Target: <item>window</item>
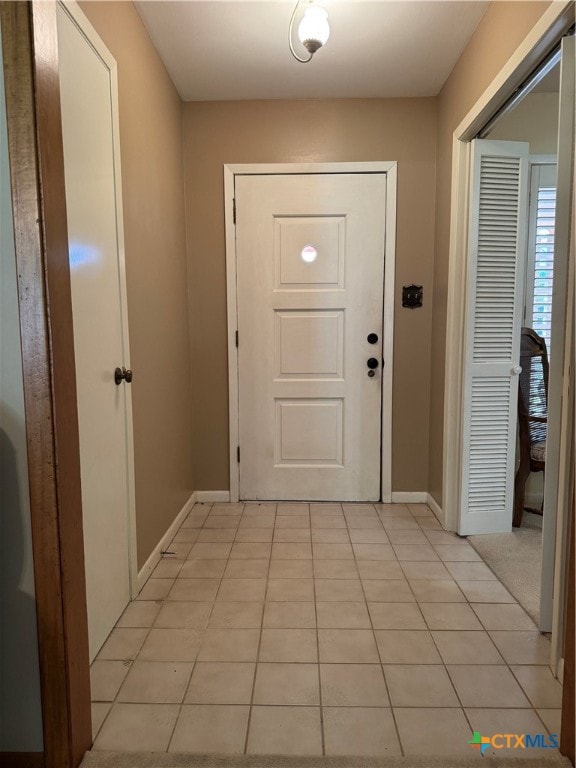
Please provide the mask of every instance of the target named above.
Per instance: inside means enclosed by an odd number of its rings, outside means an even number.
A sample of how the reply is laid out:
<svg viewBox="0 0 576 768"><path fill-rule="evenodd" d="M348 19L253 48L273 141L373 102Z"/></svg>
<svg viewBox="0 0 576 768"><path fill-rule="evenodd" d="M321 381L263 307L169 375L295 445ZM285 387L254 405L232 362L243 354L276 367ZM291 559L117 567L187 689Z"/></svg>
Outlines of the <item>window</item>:
<svg viewBox="0 0 576 768"><path fill-rule="evenodd" d="M529 220L528 253L524 325L532 328L545 339L550 357L551 323L553 285L556 190L556 163L537 164L533 163L531 167L531 190Z"/></svg>

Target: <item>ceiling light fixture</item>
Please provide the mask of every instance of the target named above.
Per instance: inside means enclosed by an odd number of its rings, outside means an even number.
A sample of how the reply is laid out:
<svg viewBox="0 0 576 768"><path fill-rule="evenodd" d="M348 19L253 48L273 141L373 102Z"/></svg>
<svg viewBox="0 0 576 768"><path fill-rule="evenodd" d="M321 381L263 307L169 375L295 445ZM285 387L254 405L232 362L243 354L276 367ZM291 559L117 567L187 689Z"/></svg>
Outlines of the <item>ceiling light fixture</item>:
<svg viewBox="0 0 576 768"><path fill-rule="evenodd" d="M306 9L298 27L298 36L302 44L310 54L308 58L301 58L296 52L293 45L293 26L297 10L300 4L300 0L298 0L295 7L290 20L289 31L289 45L291 53L298 62L303 63L309 62L312 58L315 52L325 44L329 38L330 30L328 20L328 15L325 9L311 3Z"/></svg>

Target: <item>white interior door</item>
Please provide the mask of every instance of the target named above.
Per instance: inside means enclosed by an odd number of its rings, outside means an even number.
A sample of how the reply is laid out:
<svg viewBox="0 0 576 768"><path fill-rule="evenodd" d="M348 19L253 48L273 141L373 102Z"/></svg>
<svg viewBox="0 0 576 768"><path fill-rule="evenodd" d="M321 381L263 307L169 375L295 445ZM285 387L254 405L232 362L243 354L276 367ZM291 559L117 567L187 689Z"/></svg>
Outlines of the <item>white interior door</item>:
<svg viewBox="0 0 576 768"><path fill-rule="evenodd" d="M239 395L240 497L245 499L378 500L380 496L382 336L386 175L381 173L367 174L332 174L236 176L236 221ZM371 357L376 368L367 367Z"/></svg>
<svg viewBox="0 0 576 768"><path fill-rule="evenodd" d="M108 55L105 61L66 9L58 5L61 101L78 403L84 536L90 657L95 656L130 599L129 535L129 512L133 497L131 493L131 412L129 384L115 385L114 371L117 366L128 366L128 360L120 190L117 180L119 158L116 147L112 65Z"/></svg>
<svg viewBox="0 0 576 768"><path fill-rule="evenodd" d="M458 532L462 535L511 531L515 461L520 334L524 292L525 249L527 226L529 144L520 142L474 140L472 144L469 243L467 276L465 358L463 390L462 468Z"/></svg>

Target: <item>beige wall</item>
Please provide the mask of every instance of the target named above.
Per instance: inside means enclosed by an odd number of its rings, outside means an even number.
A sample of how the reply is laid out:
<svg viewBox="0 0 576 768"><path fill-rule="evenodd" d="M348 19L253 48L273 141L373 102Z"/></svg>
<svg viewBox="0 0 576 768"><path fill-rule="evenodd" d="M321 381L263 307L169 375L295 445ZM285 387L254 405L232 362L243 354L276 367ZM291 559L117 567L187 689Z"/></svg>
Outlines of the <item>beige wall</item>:
<svg viewBox="0 0 576 768"><path fill-rule="evenodd" d="M437 168L436 201L436 231L434 273L434 298L432 340L432 371L430 397L429 490L438 503L442 504L442 470L445 358L451 179L452 133L548 7L548 2L492 2L441 91L438 98Z"/></svg>
<svg viewBox="0 0 576 768"><path fill-rule="evenodd" d="M428 438L435 181L436 99L413 99L305 101L193 102L184 105L184 127L190 311L191 315L192 383L194 403L195 465L196 489L220 490L229 488L225 243L223 197L223 164L228 163L257 163L398 160L398 209L393 407L393 489L397 491L426 491L428 483ZM401 286L413 282L424 285L424 307L418 311L400 308Z"/></svg>
<svg viewBox="0 0 576 768"><path fill-rule="evenodd" d="M558 116L559 102L559 92L554 93L532 93L522 100L513 111L499 120L487 138L491 140L505 140L524 141L530 143L530 154L550 154L555 155L557 151Z"/></svg>
<svg viewBox="0 0 576 768"><path fill-rule="evenodd" d="M81 2L81 6L118 63L120 131L131 364L134 371L133 393L138 560L140 568L188 498L193 488L191 433L191 412L184 201L183 194L182 103L132 3L124 2Z"/></svg>
<svg viewBox="0 0 576 768"><path fill-rule="evenodd" d="M437 99L344 100L334 101L205 102L184 104L184 179L182 173L182 105L131 3L81 2L82 7L118 61L131 352L135 378L133 385L138 523L138 558L141 566L190 493L193 485L200 490L228 489L228 416L224 226L222 168L224 163L398 160L399 166L398 245L397 255L393 448L393 490L402 491L429 490L441 502L446 302L452 132L547 7L547 2L493 2ZM424 284L424 309L413 311L399 307L401 285L411 282ZM182 255L185 248L184 215L181 192L186 181L187 268ZM188 349L186 283L190 305L190 345ZM192 381L193 422L188 384ZM189 349L194 363L190 374Z"/></svg>

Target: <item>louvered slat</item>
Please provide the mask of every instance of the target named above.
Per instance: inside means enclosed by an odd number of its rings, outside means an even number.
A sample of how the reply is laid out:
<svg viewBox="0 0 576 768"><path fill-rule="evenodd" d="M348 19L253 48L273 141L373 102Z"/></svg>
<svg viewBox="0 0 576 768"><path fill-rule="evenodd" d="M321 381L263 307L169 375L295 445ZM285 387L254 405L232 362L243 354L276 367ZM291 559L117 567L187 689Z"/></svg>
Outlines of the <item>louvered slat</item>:
<svg viewBox="0 0 576 768"><path fill-rule="evenodd" d="M514 304L513 299L516 273L520 159L494 156L483 156L480 165L480 176L478 245L474 325L473 357L476 362L488 359L507 359L511 358L514 333ZM498 331L487 339L486 332L489 327L497 327ZM501 301L496 301L496 296L501 297Z"/></svg>
<svg viewBox="0 0 576 768"><path fill-rule="evenodd" d="M459 533L486 533L510 530L512 517L512 481L514 468L516 378L511 376L512 367L518 363L522 275L522 241L527 195L523 188L526 183L528 145L515 142L494 142L475 140L473 144L473 173L470 207L470 239L467 304L469 322L465 354L462 499Z"/></svg>
<svg viewBox="0 0 576 768"><path fill-rule="evenodd" d="M510 379L504 380L500 377L483 377L472 380L469 454L469 488L468 501L471 513L475 513L479 510L505 513L507 476L508 472L508 449L510 425L509 412L510 388Z"/></svg>

